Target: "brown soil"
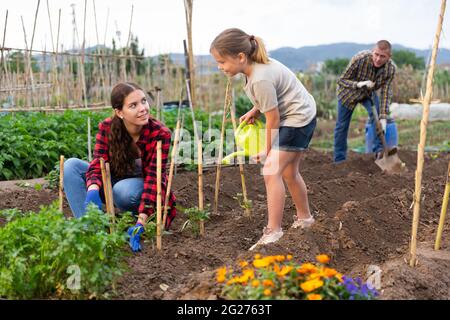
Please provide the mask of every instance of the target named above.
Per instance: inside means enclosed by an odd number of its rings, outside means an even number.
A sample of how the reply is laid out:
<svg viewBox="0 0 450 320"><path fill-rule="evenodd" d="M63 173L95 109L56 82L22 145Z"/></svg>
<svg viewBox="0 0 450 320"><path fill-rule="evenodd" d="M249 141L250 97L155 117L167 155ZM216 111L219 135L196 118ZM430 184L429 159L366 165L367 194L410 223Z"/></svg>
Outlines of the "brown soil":
<svg viewBox="0 0 450 320"><path fill-rule="evenodd" d="M264 254L293 254L298 261L314 260L316 254L325 253L332 257L331 266L346 274L366 278L368 265L378 265L382 270L382 299L450 299L450 278L447 274L450 259L446 259L450 247L449 222L444 232L443 252L436 254L431 250L440 214L446 174L450 154L441 154L436 158L426 157L423 180L422 205L419 232L420 247L418 251L419 265L411 269L404 260L408 258L409 243L411 231L416 154L412 152L401 152L400 156L409 170L401 175L386 175L381 172L370 156L351 153L348 161L338 165L332 163L331 154L311 150L305 153L300 171L308 187L310 205L317 222L312 228L305 230L289 230L296 208L287 194L283 227L285 234L277 243L261 247L258 252ZM267 220L266 199L264 181L258 165L247 165L245 169L248 194L253 203L252 217L245 217L234 196L242 192L238 167L223 168L222 172L219 213L206 222L206 235L202 238L195 238L187 231L179 231L185 220L182 213L175 219L170 234L163 237L163 248L159 253L152 243L144 243L144 251L127 258L130 269L119 281L117 287L117 299L214 299L218 297L214 285L214 269L224 265L230 265L241 259L251 259L254 253L247 250L258 240ZM38 210L40 205L46 205L57 199L57 192L45 190L37 192L32 188L11 190L2 188L0 183L0 209L15 208L26 210ZM198 205L197 178L196 172L179 172L175 178L173 186L180 205L185 208ZM214 198L215 170L206 170L204 174L205 203L212 203ZM65 205L65 213L69 215L70 211Z"/></svg>

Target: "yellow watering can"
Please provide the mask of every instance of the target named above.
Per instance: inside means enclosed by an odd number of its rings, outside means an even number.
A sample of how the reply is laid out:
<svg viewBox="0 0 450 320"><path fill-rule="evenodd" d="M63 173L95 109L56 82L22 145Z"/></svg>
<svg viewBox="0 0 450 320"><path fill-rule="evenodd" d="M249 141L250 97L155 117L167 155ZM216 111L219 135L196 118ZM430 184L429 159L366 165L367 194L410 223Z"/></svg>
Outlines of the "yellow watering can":
<svg viewBox="0 0 450 320"><path fill-rule="evenodd" d="M264 129L264 125L260 120L255 120L254 124L249 124L245 121L242 122L236 130L235 135L235 139L237 146L241 148L242 150L233 153L227 156L222 160L222 164L230 164L232 159L235 157L244 156L253 156L264 150L265 146L265 131L260 129Z"/></svg>

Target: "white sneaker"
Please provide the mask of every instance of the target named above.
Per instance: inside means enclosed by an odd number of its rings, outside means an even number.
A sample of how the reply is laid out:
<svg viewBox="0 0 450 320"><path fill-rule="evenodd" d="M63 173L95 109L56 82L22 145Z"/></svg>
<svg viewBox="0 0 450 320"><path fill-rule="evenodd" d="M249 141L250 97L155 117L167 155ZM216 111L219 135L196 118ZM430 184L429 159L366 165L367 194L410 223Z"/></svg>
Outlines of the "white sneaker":
<svg viewBox="0 0 450 320"><path fill-rule="evenodd" d="M299 228L305 229L303 228L308 228L314 224L315 220L313 216L307 219L298 219L298 218L295 214L294 216L294 222L291 227L295 229L301 227Z"/></svg>
<svg viewBox="0 0 450 320"><path fill-rule="evenodd" d="M273 230L266 227L265 226L263 233L263 235L256 244L255 244L248 250L250 251L254 250L258 245L262 245L277 242L284 234L281 228L277 231L273 231Z"/></svg>

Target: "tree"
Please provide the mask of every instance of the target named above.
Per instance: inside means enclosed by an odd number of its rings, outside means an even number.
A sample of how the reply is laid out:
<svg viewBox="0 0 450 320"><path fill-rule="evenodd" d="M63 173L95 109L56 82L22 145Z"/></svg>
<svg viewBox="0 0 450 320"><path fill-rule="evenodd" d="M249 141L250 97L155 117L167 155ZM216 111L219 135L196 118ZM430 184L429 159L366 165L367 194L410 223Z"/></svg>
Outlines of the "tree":
<svg viewBox="0 0 450 320"><path fill-rule="evenodd" d="M405 50L393 50L392 56L392 60L395 62L398 67L402 67L408 65L412 66L414 70L421 70L425 69L425 62L423 57L419 57L413 52Z"/></svg>
<svg viewBox="0 0 450 320"><path fill-rule="evenodd" d="M348 65L350 60L346 58L337 58L335 59L329 59L325 61L323 71L325 73L337 75L341 75L344 72Z"/></svg>

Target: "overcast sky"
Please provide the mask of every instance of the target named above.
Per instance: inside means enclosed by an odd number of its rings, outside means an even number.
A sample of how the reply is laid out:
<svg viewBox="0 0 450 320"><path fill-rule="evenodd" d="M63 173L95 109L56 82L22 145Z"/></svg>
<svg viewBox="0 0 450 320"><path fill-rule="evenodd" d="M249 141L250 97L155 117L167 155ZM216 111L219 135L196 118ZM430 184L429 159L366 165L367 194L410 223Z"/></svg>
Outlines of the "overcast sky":
<svg viewBox="0 0 450 320"><path fill-rule="evenodd" d="M436 29L441 0L226 0L194 0L193 27L194 54L208 54L210 43L219 32L230 27L239 27L248 33L262 37L269 50L285 46L296 47L343 42L372 43L380 39L386 39L394 43L420 49L426 49L431 47ZM106 29L106 44L110 46L114 36L117 40L116 30L120 30L122 44L126 44L129 28L132 4L134 12L131 28L133 34L138 36L140 43L145 49L146 55L183 51L182 42L186 37L184 0L95 0L98 25L99 42L104 43ZM47 1L49 4L55 42L59 9L61 9L61 27L60 40L66 48L71 48L73 43L72 10L71 4L75 4L78 32L81 42L83 34L84 0L40 0L40 5L33 48L50 50L52 46L47 7ZM1 0L0 15L0 40L3 40L3 34L6 12L9 11L5 47L25 48L21 17L23 16L29 46L30 45L37 0ZM87 0L86 47L97 44L92 0ZM444 30L450 30L450 14L446 12L441 47L450 48L450 37ZM106 27L108 9L109 13L108 27Z"/></svg>

